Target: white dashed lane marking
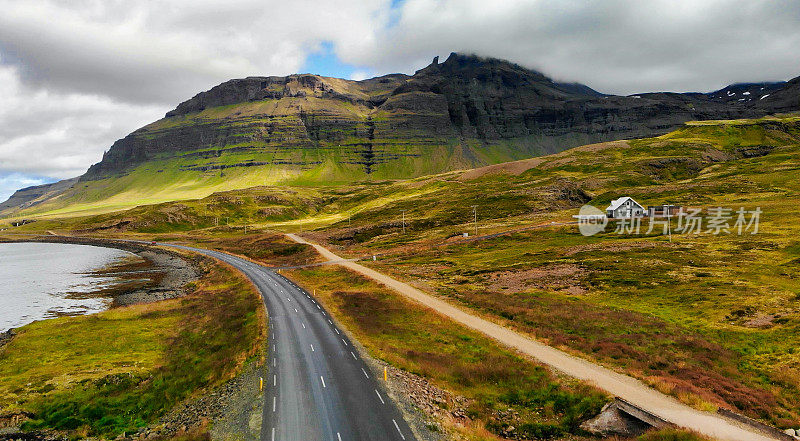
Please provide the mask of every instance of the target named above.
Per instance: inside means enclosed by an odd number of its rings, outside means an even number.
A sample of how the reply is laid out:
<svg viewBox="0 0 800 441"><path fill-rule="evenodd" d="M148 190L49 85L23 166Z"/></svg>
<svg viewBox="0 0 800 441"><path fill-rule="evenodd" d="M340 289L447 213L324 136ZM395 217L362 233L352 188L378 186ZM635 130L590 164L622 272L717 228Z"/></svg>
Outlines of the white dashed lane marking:
<svg viewBox="0 0 800 441"><path fill-rule="evenodd" d="M393 418L392 420L396 428L402 439L403 440L405 440L405 438L397 423Z"/></svg>
<svg viewBox="0 0 800 441"><path fill-rule="evenodd" d="M384 400L377 389L376 388L375 392L377 395L382 404L385 404L385 402Z"/></svg>

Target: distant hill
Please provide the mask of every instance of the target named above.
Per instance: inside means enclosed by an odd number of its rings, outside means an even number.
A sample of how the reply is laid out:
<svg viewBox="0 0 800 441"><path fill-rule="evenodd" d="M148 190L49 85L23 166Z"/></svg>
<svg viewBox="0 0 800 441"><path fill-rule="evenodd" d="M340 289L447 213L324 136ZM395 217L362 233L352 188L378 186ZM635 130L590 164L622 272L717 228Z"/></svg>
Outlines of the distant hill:
<svg viewBox="0 0 800 441"><path fill-rule="evenodd" d="M797 81L730 86L715 93L651 93L628 96L607 95L580 84L557 83L540 73L503 60L452 53L442 64L437 59L411 76L396 74L356 81L302 74L279 77L252 77L227 81L178 105L162 119L144 127L118 141L76 182L51 188L59 189L33 206L23 204L5 208L5 214L18 210L31 214L55 211L95 212L171 200L204 197L212 192L268 184L322 185L366 180L406 178L527 158L595 142L644 137L665 133L690 120L750 118L800 109ZM755 96L761 87L770 92Z"/></svg>
<svg viewBox="0 0 800 441"><path fill-rule="evenodd" d="M768 82L764 83L740 83L731 85L717 91L706 94L713 100L727 103L734 102L746 102L757 101L768 98L773 93L782 89L786 86L787 82Z"/></svg>

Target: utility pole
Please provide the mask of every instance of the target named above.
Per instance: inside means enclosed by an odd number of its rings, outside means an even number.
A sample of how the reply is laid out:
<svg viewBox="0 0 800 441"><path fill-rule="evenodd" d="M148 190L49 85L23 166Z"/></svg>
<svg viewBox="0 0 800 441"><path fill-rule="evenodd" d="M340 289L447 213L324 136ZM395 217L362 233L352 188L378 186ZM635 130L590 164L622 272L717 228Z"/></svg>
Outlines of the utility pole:
<svg viewBox="0 0 800 441"><path fill-rule="evenodd" d="M406 232L405 219L405 214L406 210L402 210L402 228L404 236Z"/></svg>
<svg viewBox="0 0 800 441"><path fill-rule="evenodd" d="M671 205L667 205L667 216L668 224L667 226L668 228L669 242L672 243L671 224Z"/></svg>
<svg viewBox="0 0 800 441"><path fill-rule="evenodd" d="M474 223L475 235L477 238L478 234L477 213L477 205L472 205L474 217Z"/></svg>

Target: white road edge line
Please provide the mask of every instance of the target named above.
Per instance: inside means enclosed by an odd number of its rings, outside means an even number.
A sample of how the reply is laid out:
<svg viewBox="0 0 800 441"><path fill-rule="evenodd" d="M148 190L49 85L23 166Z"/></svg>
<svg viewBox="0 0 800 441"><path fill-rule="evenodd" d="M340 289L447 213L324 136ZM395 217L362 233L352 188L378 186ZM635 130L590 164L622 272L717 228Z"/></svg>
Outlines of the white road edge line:
<svg viewBox="0 0 800 441"><path fill-rule="evenodd" d="M346 347L348 345L346 341L342 338L342 340Z"/></svg>
<svg viewBox="0 0 800 441"><path fill-rule="evenodd" d="M363 369L365 368L361 368L361 369L364 374L366 378L369 378L369 376L365 370Z"/></svg>
<svg viewBox="0 0 800 441"><path fill-rule="evenodd" d="M393 418L392 420L398 432L403 440L405 440L405 438L400 429L397 423Z"/></svg>
<svg viewBox="0 0 800 441"><path fill-rule="evenodd" d="M340 333L338 329L334 328L335 332L336 330L337 335L340 335Z"/></svg>
<svg viewBox="0 0 800 441"><path fill-rule="evenodd" d="M350 352L354 359L357 359L356 355L351 351L352 352Z"/></svg>
<svg viewBox="0 0 800 441"><path fill-rule="evenodd" d="M384 400L377 389L375 389L375 392L377 395L382 404L385 404L385 402Z"/></svg>

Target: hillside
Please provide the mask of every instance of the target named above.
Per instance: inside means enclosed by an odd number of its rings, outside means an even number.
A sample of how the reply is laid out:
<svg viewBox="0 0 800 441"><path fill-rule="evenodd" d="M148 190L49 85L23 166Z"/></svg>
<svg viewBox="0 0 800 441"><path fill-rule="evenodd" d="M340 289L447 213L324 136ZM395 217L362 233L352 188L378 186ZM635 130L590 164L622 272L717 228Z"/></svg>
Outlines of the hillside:
<svg viewBox="0 0 800 441"><path fill-rule="evenodd" d="M355 249L394 246L405 241L396 235L401 227L400 211L405 209L409 224L421 228L435 240L458 234L473 220L472 205L480 204L480 219L498 226L535 216L547 217L589 203L599 206L606 204L620 192L633 195L639 202L657 204L667 196L672 203L705 205L729 194L751 191L754 196L764 193L790 197L798 189L792 184L793 162L800 153L800 116L787 116L747 120L692 122L675 131L659 137L592 144L571 149L557 154L405 180L318 187L260 186L244 190L219 192L200 199L144 206L121 212L75 219L68 222L69 228L112 231L166 232L202 229L225 223L236 227L246 224L290 231L324 229L333 241Z"/></svg>
<svg viewBox="0 0 800 441"><path fill-rule="evenodd" d="M786 202L799 198L800 116L788 116L728 121L692 122L659 137L593 144L542 157L400 181L350 184L336 187L260 187L214 194L205 198L140 207L127 211L81 218L39 221L14 230L72 230L81 233L200 243L275 264L293 253L291 247L273 248L263 230L298 231L348 257L377 255L364 263L555 346L636 377L700 409L727 408L784 428L800 425L798 354L800 319L800 287L796 275L799 259L797 207ZM659 234L615 234L613 224L602 234L584 238L574 225L558 226L550 223L569 221L583 203L602 208L619 195L630 195L645 205L671 203L707 210L714 207L762 209L758 235L680 233L673 220L673 239ZM462 233L474 234L473 205L477 208L479 234L509 233L474 242L463 241ZM313 262L313 255L298 260Z"/></svg>
<svg viewBox="0 0 800 441"><path fill-rule="evenodd" d="M22 216L110 211L145 204L204 197L214 192L263 185L322 185L414 177L538 156L589 143L659 135L677 127L685 121L753 117L798 109L796 82L733 86L718 93L651 93L624 97L601 94L584 85L556 83L542 74L502 60L454 54L442 63L435 61L412 76L394 74L362 81L354 81L304 74L281 77L253 77L228 81L182 103L164 117L117 141L77 183L40 189L49 196L30 199L16 195L21 204L9 202L2 214ZM759 100L731 100L732 94L750 92L741 87L766 87L771 93Z"/></svg>

